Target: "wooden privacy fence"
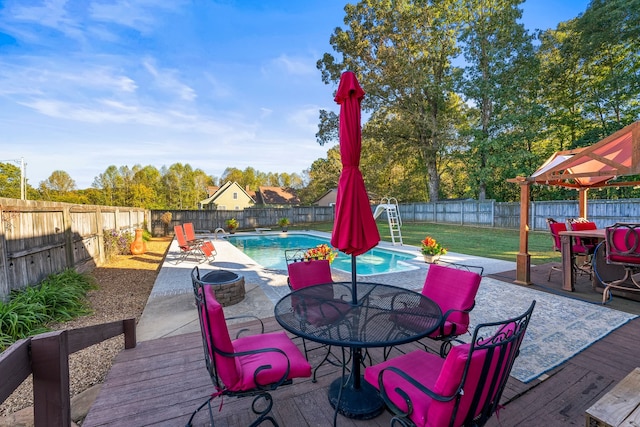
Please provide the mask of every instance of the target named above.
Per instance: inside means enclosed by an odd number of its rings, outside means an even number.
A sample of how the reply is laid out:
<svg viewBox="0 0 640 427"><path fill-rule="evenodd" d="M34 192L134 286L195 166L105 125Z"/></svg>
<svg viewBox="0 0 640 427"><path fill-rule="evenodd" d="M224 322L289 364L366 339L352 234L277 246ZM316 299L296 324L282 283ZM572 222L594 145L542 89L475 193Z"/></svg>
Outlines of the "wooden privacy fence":
<svg viewBox="0 0 640 427"><path fill-rule="evenodd" d="M0 197L0 300L4 300L11 290L18 289L38 283L51 274L61 272L68 268L74 268L79 271L87 271L105 261L103 230L132 231L137 228L142 228L149 217L149 211L139 208L81 205L55 202L27 201Z"/></svg>
<svg viewBox="0 0 640 427"><path fill-rule="evenodd" d="M331 222L334 218L334 207L307 206L297 206L285 208L250 208L241 210L151 210L151 231L154 236L172 235L174 225L180 225L188 222L193 223L196 230L212 232L219 228L226 228L226 220L234 218L239 221L240 229L250 229L264 227L277 227L278 220L285 217L289 219L292 224L310 224L320 222ZM165 225L160 218L164 212L171 212L172 220L165 230Z"/></svg>
<svg viewBox="0 0 640 427"><path fill-rule="evenodd" d="M427 222L510 229L518 229L520 220L520 202L505 202L464 200L423 203L408 203L398 205L402 222ZM334 218L334 207L300 206L285 208L252 208L241 211L215 210L170 210L173 219L166 231L172 235L174 225L191 222L197 230L213 232L216 228L226 228L225 221L235 217L240 223L239 229L251 229L259 227L277 227L278 219L285 217L291 221L292 225L309 224L316 222L331 222ZM588 218L602 228L617 222L640 222L640 199L622 199L618 200L588 200ZM547 230L546 218L551 217L561 221L579 216L578 202L573 199L563 201L545 201L531 202L530 221L529 227L531 231ZM164 235L165 229L160 217L165 211L151 211L151 226L153 235ZM382 214L377 221L387 221L386 214ZM375 210L374 204L371 211Z"/></svg>

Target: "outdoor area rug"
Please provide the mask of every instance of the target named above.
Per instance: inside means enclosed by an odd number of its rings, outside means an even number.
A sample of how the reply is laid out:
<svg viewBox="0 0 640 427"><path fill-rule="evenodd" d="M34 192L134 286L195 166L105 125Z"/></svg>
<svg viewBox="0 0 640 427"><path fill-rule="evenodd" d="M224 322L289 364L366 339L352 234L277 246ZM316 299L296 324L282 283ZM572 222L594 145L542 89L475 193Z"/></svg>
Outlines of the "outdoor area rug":
<svg viewBox="0 0 640 427"><path fill-rule="evenodd" d="M481 323L505 320L524 313L534 299L536 304L523 342L511 373L513 377L525 383L529 382L566 361L573 356L637 316L608 308L604 306L558 295L547 293L500 281L484 276L476 300L476 304L471 314L471 327ZM464 341L470 341L471 335L466 335L460 338Z"/></svg>

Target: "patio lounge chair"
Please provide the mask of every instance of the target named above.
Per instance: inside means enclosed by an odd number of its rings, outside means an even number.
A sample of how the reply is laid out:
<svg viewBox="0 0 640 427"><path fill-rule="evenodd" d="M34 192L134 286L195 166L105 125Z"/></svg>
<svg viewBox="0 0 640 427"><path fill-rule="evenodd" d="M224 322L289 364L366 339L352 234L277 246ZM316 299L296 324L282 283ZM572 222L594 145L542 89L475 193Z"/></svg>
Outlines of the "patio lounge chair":
<svg viewBox="0 0 640 427"><path fill-rule="evenodd" d="M516 358L535 304L534 300L525 313L509 320L477 325L470 343L454 346L444 359L434 354L419 350L391 359L365 369L364 379L378 390L387 406L395 415L390 425L417 426L483 426L499 407L501 396Z"/></svg>
<svg viewBox="0 0 640 427"><path fill-rule="evenodd" d="M215 260L217 253L216 249L211 241L196 237L193 225L193 223L184 223L183 225L185 237L188 244L198 246L201 252L203 253L207 260L211 261Z"/></svg>
<svg viewBox="0 0 640 427"><path fill-rule="evenodd" d="M250 396L254 397L251 409L259 417L249 425L256 426L267 420L274 426L279 425L270 414L273 404L270 392L283 385L291 384L294 378L303 378L311 376L311 367L301 352L284 331L264 334L264 326L261 320L253 316L235 316L256 319L262 327L261 334L244 336L231 340L222 307L215 298L214 292L200 280L199 271L197 265L191 272L193 288L200 324L206 366L216 391L192 414L186 426L191 426L195 416L203 407L208 406L210 422L214 426L211 400L219 396L246 397Z"/></svg>
<svg viewBox="0 0 640 427"><path fill-rule="evenodd" d="M199 263L205 262L207 258L203 252L200 244L196 243L189 243L186 238L182 225L174 225L174 231L175 235L180 251L179 257L175 264L177 264L187 259L191 254L195 260Z"/></svg>
<svg viewBox="0 0 640 427"><path fill-rule="evenodd" d="M205 241L204 240L196 237L195 232L193 225L193 223L184 223L183 226L185 236L188 243L193 244L201 244Z"/></svg>

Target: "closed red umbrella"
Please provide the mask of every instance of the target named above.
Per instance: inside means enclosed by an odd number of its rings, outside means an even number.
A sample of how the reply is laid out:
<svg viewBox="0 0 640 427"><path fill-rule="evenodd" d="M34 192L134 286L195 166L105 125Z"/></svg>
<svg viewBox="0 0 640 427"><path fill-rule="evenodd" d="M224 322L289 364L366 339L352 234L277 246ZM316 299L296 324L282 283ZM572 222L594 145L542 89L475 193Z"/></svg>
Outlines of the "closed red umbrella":
<svg viewBox="0 0 640 427"><path fill-rule="evenodd" d="M335 100L340 106L339 133L341 160L343 169L339 178L336 205L336 213L331 241L332 246L347 254L352 255L352 281L354 285L354 304L356 297L355 289L356 271L355 256L362 254L378 244L380 237L371 209L363 178L359 166L361 150L361 116L360 103L365 94L353 72L347 71L342 74Z"/></svg>
<svg viewBox="0 0 640 427"><path fill-rule="evenodd" d="M336 203L336 214L332 233L331 244L342 252L352 256L352 305L358 305L356 275L356 257L377 245L380 240L380 236L371 209L363 178L359 166L361 150L361 116L360 103L365 93L360 86L354 73L347 71L342 74L335 100L340 106L339 133L341 160L343 168L339 179ZM367 383L363 383L360 373L360 366L362 362L362 349L352 347L352 370L346 385L341 377L332 383L329 390L330 402L337 410L353 418L367 419L377 415L383 410L383 404L377 396L377 390ZM342 396L343 404L339 404Z"/></svg>

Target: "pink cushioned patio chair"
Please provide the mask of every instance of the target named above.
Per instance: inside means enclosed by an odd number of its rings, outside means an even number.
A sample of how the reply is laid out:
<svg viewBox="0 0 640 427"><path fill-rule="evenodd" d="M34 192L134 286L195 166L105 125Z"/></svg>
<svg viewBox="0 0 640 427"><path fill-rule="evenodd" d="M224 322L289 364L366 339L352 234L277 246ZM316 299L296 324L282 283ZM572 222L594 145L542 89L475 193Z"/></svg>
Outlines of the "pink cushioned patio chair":
<svg viewBox="0 0 640 427"><path fill-rule="evenodd" d="M238 337L231 341L222 307L216 300L212 288L201 281L197 265L191 272L193 288L200 324L206 366L216 390L192 415L187 424L191 426L197 413L208 405L210 422L214 426L211 400L219 396L227 396L240 397L253 396L252 411L259 417L249 425L256 426L267 420L274 426L279 425L270 413L273 405L272 397L269 392L283 385L291 384L293 379L311 377L311 367L300 350L283 331L264 334L263 322L253 316L238 316L233 318L246 317L258 320L262 328L261 334Z"/></svg>
<svg viewBox="0 0 640 427"><path fill-rule="evenodd" d="M640 270L640 224L632 223L617 223L612 226L605 228L605 258L607 263L623 266L625 272L622 278L605 282L601 282L605 285L602 302L604 304L612 299L611 289L617 289L634 292L640 292L640 284L636 275Z"/></svg>
<svg viewBox="0 0 640 427"><path fill-rule="evenodd" d="M329 260L323 259L317 259L305 260L304 255L308 249L293 249L285 251L285 257L288 273L288 284L291 290L296 290L312 286L333 282ZM330 326L340 321L348 310L348 302L334 297L332 289L321 287L317 287L318 303L295 304L296 314L307 322L317 327ZM319 349L326 349L323 359L314 368L312 381L316 383L316 372L326 361L336 366L342 366L340 359L331 353L331 346L325 345L318 345L314 347L308 347L307 341L302 338L305 355L308 361L310 352ZM297 301L292 296L292 304Z"/></svg>
<svg viewBox="0 0 640 427"><path fill-rule="evenodd" d="M442 341L439 352L441 357L445 357L452 345L452 341L456 340L459 336L469 332L470 313L475 305L475 300L482 278L481 274L460 268L456 268L454 265L448 266L433 264L429 267L423 288L421 293L437 303L443 314L443 319L438 328L427 337L437 341ZM421 325L404 322L397 326L412 330L416 330ZM385 349L385 358L391 350ZM426 350L427 346L423 344Z"/></svg>
<svg viewBox="0 0 640 427"><path fill-rule="evenodd" d="M589 221L583 218L571 218L567 220L568 227L573 231L592 230L597 230L597 226L595 222ZM583 246L586 252L592 255L594 251L597 244L597 239L587 237L587 238L574 237L575 244Z"/></svg>
<svg viewBox="0 0 640 427"><path fill-rule="evenodd" d="M434 354L419 350L391 359L365 369L364 379L378 389L387 407L395 414L390 425L439 427L444 426L483 426L498 408L501 396L518 353L535 304L534 300L525 313L509 320L478 325L475 329L470 344L455 345L444 359Z"/></svg>
<svg viewBox="0 0 640 427"><path fill-rule="evenodd" d="M573 280L574 284L578 273L591 275L591 266L588 262L579 266L577 264L575 259L579 256L583 256L588 258L594 251L594 247L586 247L581 243L574 239L572 246L572 270ZM552 218L547 218L547 222L553 241L553 249L557 252L561 252L561 238L558 234L563 231L567 231L567 227L565 223L558 222ZM559 266L552 266L548 275L548 281L550 281L551 273L554 271L563 271Z"/></svg>

